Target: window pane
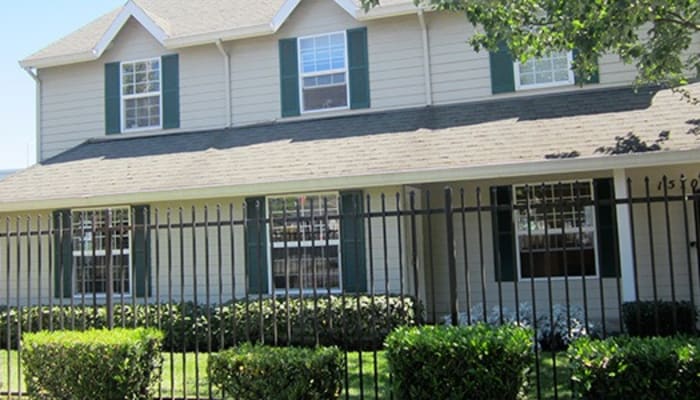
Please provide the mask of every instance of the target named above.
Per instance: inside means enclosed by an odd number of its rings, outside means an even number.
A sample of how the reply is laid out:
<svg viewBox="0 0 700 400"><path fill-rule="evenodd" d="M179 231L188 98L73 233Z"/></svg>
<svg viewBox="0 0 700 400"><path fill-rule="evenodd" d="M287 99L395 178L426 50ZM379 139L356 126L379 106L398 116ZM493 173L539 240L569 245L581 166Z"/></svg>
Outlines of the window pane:
<svg viewBox="0 0 700 400"><path fill-rule="evenodd" d="M151 96L147 97L144 97L132 99L126 99L124 103L125 105L125 125L126 129L141 128L159 126L160 124L160 96Z"/></svg>
<svg viewBox="0 0 700 400"><path fill-rule="evenodd" d="M550 273L554 276L563 276L564 272L580 275L583 267L587 275L595 275L595 254L594 209L592 205L591 182L581 182L579 183L563 183L529 186L515 186L514 191L515 197L516 221L522 277L530 277L530 265L533 265L535 277L543 277ZM571 253L576 253L576 260Z"/></svg>
<svg viewBox="0 0 700 400"><path fill-rule="evenodd" d="M72 213L72 247L73 263L75 270L75 294L106 293L110 280L107 274L107 263L108 249L111 253L112 279L114 293L128 293L130 285L129 280L130 250L129 245L130 241L129 216L127 209L116 209L111 211L110 219L107 218L107 210L91 210ZM111 237L111 246L107 246L108 230Z"/></svg>
<svg viewBox="0 0 700 400"><path fill-rule="evenodd" d="M318 289L340 288L339 253L339 207L337 195L309 195L305 196L291 196L268 199L271 235L272 276L275 289L284 289L289 281L289 289L312 289L315 283Z"/></svg>
<svg viewBox="0 0 700 400"><path fill-rule="evenodd" d="M304 110L314 110L328 108L343 107L347 106L347 86L343 84L343 85L314 88L307 88L303 89Z"/></svg>
<svg viewBox="0 0 700 400"><path fill-rule="evenodd" d="M520 75L519 76L521 86L550 84L553 83L564 83L569 82L570 78L569 72L570 66L568 56L568 52L559 52L549 54L537 59L531 60L519 66Z"/></svg>
<svg viewBox="0 0 700 400"><path fill-rule="evenodd" d="M326 71L336 69L345 69L346 65L345 58L345 36L341 33L330 35L323 35L299 40L299 56L301 68L304 74Z"/></svg>
<svg viewBox="0 0 700 400"><path fill-rule="evenodd" d="M275 289L285 289L287 280L289 280L289 289L313 289L315 284L318 289L340 288L340 277L338 259L338 245L326 246L294 248L276 248L272 250L272 264L273 280Z"/></svg>

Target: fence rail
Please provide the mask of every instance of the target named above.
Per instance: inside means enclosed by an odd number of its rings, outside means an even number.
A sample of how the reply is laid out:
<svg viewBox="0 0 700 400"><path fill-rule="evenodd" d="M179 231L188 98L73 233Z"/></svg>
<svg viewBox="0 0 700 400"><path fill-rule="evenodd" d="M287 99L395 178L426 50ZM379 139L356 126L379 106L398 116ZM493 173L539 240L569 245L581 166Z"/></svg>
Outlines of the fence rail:
<svg viewBox="0 0 700 400"><path fill-rule="evenodd" d="M516 322L533 326L536 346L529 398L571 398L563 348L582 334L601 337L630 332L648 324L656 334L687 329L683 305L696 309L699 281L700 194L697 180L684 177L617 181L607 178L526 185L442 188L426 187L389 194L352 192L247 199L240 204L183 204L176 207L156 205L67 210L0 217L0 317L0 396L21 397L28 389L22 378L21 334L30 331L149 326L165 331L163 378L157 390L157 398L220 398L220 394L206 379L206 359L212 353L247 341L281 346L337 345L344 350L345 372L343 398L391 398L391 380L382 351L383 338L397 325L503 323ZM653 317L650 321L631 305L653 300ZM695 332L695 313L691 313L690 330ZM662 301L672 301L668 317Z"/></svg>

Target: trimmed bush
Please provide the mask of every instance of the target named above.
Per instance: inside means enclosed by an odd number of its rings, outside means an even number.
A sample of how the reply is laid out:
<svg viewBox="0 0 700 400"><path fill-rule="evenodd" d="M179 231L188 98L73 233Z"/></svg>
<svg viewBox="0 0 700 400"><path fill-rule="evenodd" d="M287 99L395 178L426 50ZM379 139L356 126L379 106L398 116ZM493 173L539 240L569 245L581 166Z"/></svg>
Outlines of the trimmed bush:
<svg viewBox="0 0 700 400"><path fill-rule="evenodd" d="M322 400L339 398L342 388L343 370L342 353L335 347L320 347L315 349L297 348L293 347L283 348L245 344L243 346L211 355L208 361L208 375L211 383L222 390L226 398L242 400L276 399L297 400Z"/></svg>
<svg viewBox="0 0 700 400"><path fill-rule="evenodd" d="M607 399L612 400L621 399L689 399L697 399L700 388L700 340L696 338L641 338L617 337L600 341L586 338L574 342L568 351L575 392L584 399Z"/></svg>
<svg viewBox="0 0 700 400"><path fill-rule="evenodd" d="M671 302L673 301L637 301L635 302L628 302L623 304L623 317L625 326L629 335L634 336L646 337L653 336L671 336L677 334L693 334L697 332L695 325L697 318L697 311L689 301ZM676 323L674 327L673 316L674 308L676 313ZM658 332L656 325L657 311L658 313Z"/></svg>
<svg viewBox="0 0 700 400"><path fill-rule="evenodd" d="M29 395L35 399L70 399L74 400L111 399L118 400L147 399L151 398L150 390L160 379L161 358L160 349L162 334L155 329L116 329L111 331L103 330L91 330L83 332L65 331L30 333L23 335L23 351L21 355Z"/></svg>
<svg viewBox="0 0 700 400"><path fill-rule="evenodd" d="M115 326L136 327L159 327L165 335L164 349L178 351L193 351L197 346L201 351L208 348L208 336L211 330L213 352L249 341L275 343L275 337L278 345L313 346L317 344L324 345L331 345L350 350L380 349L385 338L394 327L419 324L422 313L420 306L409 297L378 295L373 300L368 296L334 296L293 298L287 303L283 298L252 299L247 303L240 301L208 307L190 302L169 305L161 304L114 306ZM9 308L0 311L0 346L7 347L7 324L10 323L10 348L16 348L18 342L17 327L21 322L22 331L36 331L49 328L51 322L54 330L63 329L80 330L84 325L86 329L105 327L107 314L105 306L46 307ZM264 327L261 332L261 319Z"/></svg>
<svg viewBox="0 0 700 400"><path fill-rule="evenodd" d="M534 359L532 333L529 329L508 325L495 327L484 324L479 324L474 326L462 327L427 326L418 328L399 328L386 338L386 354L390 370L393 375L395 397L399 399L425 400L434 399L516 399L523 395L526 386L528 370Z"/></svg>

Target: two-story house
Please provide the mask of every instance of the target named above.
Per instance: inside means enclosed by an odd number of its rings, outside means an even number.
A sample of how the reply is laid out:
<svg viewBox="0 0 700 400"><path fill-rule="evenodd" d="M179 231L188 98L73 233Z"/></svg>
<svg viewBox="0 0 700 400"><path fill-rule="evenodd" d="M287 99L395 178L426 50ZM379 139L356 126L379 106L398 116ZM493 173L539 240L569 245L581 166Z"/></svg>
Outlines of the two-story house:
<svg viewBox="0 0 700 400"><path fill-rule="evenodd" d="M662 177L697 179L700 168L700 136L696 133L698 108L665 88L632 88L636 70L612 55L600 58L598 75L578 79L570 69L575 52L553 54L523 64L513 61L506 48L494 53L476 52L466 43L474 29L463 16L417 8L411 0L388 0L365 14L356 0L129 0L126 4L19 62L35 77L38 87L37 165L0 182L0 218L0 230L62 229L59 241L36 237L32 249L41 245L41 257L22 257L8 244L8 258L38 269L35 263L53 263L53 272L43 274L45 295L66 298L104 291L111 281L120 293L156 299L150 281L167 280L165 262L187 271L171 285L190 299L204 281L206 260L194 269L189 265L205 255L207 246L188 229L166 249L164 229L155 229L147 242L138 229L125 232L112 263L123 266L127 287L104 275L105 264L103 236L85 239L86 221L99 225L164 224L239 219L254 221L229 230L236 242L225 249L223 265L224 299L255 293L314 286L331 290L384 292L413 287L443 313L449 306L445 219L418 214L417 228L399 218L361 220L359 231L351 218L319 223L335 233L323 239L323 257L308 249L320 244L288 233L295 229L282 216L351 213L440 208L445 204L443 186L464 190L462 207L484 209L466 216L464 230L456 229L456 263L484 280L469 295L489 302L501 295L511 303L514 284L525 300L532 284L545 291L545 275L562 278L566 271L581 278L566 284L577 299L582 289L610 297L607 303L591 302L592 313L617 306L616 295L626 299L649 296L653 271L667 271L658 288L683 293L699 277L678 266L669 280L666 253L649 254L648 242L634 246L630 237L644 238L647 224L664 224L662 207L654 204L654 214L636 208L632 228L626 204L606 205L600 200L645 195L644 177L650 177L651 197L663 195ZM588 203L584 210L523 215L518 206L557 198ZM667 236L682 254L698 230L691 226L689 237L675 231ZM548 226L560 226L559 240L570 245L544 249ZM671 226L698 208L675 206L670 209ZM18 287L26 288L22 273L1 263ZM555 298L563 298L564 279L553 279ZM33 284L27 301L41 301L41 295ZM281 264L289 262L297 278L284 275ZM320 273L310 281L308 256ZM464 295L466 278L459 274L460 297ZM658 229L657 243L666 242L666 231ZM688 85L687 90L700 96L699 85ZM695 255L686 261L697 269ZM697 41L689 51L700 52Z"/></svg>

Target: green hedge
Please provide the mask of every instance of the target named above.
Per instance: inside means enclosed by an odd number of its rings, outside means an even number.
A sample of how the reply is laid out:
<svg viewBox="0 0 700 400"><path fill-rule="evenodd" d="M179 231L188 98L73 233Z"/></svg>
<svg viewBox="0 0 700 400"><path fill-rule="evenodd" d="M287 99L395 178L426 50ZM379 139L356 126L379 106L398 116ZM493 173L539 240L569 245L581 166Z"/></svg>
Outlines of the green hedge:
<svg viewBox="0 0 700 400"><path fill-rule="evenodd" d="M575 341L568 351L575 390L580 397L586 399L643 399L697 399L700 392L700 338L663 338L659 337L647 338L616 337L604 340L593 340L586 338Z"/></svg>
<svg viewBox="0 0 700 400"><path fill-rule="evenodd" d="M152 397L150 391L160 378L161 359L160 350L162 333L154 329L117 329L112 331L102 330L91 330L83 332L67 331L28 333L23 336L23 350L21 354L29 396L35 399L57 399L90 400L94 399L117 400L148 399Z"/></svg>
<svg viewBox="0 0 700 400"><path fill-rule="evenodd" d="M284 348L245 344L243 346L211 355L208 361L208 375L211 383L222 390L226 398L241 400L275 399L298 400L322 400L339 398L342 389L343 369L342 353L335 347L322 347L311 349L290 347Z"/></svg>
<svg viewBox="0 0 700 400"><path fill-rule="evenodd" d="M532 336L531 330L511 325L496 327L483 324L466 327L439 327L427 326L419 328L400 328L389 335L386 341L386 353L390 370L393 375L395 397L399 399L425 400L432 399L518 399L525 390L527 373L534 358Z"/></svg>
<svg viewBox="0 0 700 400"><path fill-rule="evenodd" d="M669 301L637 301L635 302L628 302L623 304L623 317L625 326L629 335L645 337L654 336L671 336L677 334L693 334L697 332L695 324L697 320L697 310L690 302L686 301L675 302ZM674 308L676 315L676 322L674 326L673 316ZM656 325L657 312L658 314L658 332Z"/></svg>
<svg viewBox="0 0 700 400"><path fill-rule="evenodd" d="M410 297L390 296L376 296L373 300L368 296L326 296L315 298L291 298L288 304L283 298L276 299L268 298L262 301L252 300L248 303L241 301L208 307L195 303L136 305L114 306L115 326L136 327L157 327L165 333L164 350L192 351L197 347L201 350L207 350L210 336L213 351L249 341L260 342L262 338L266 344L276 343L280 345L314 346L317 342L322 345L332 345L351 350L380 348L385 338L394 327L419 324L422 313L421 308ZM106 327L106 307L56 306L51 307L0 308L0 348L7 347L7 324L10 323L10 347L15 349L18 342L17 327L21 323L22 331L35 331L49 328L51 321L54 330L63 328L77 330Z"/></svg>

